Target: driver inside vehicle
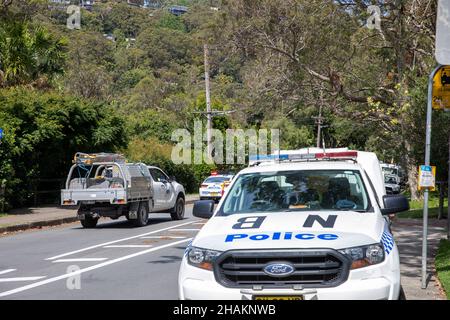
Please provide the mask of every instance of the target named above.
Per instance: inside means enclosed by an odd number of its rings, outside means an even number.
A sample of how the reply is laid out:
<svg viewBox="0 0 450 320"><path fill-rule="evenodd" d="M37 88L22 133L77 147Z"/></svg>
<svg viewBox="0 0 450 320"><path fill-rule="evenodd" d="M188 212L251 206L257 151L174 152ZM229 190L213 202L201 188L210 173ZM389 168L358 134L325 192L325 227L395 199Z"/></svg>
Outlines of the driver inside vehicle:
<svg viewBox="0 0 450 320"><path fill-rule="evenodd" d="M255 193L255 197L252 202L251 208L255 209L256 208L265 208L266 210L270 210L279 209L283 208L283 204L284 192L276 181L261 181L258 185Z"/></svg>
<svg viewBox="0 0 450 320"><path fill-rule="evenodd" d="M349 180L345 177L337 177L329 179L328 191L323 194L323 195L321 204L323 208L333 209L331 208L342 209L356 209L359 199L351 195L351 189Z"/></svg>
<svg viewBox="0 0 450 320"><path fill-rule="evenodd" d="M308 182L306 177L301 175L290 175L286 177L286 183L292 184L292 189L287 195L287 202L290 209L305 208L309 207L310 208L319 207L319 196L318 192L314 189L308 187Z"/></svg>

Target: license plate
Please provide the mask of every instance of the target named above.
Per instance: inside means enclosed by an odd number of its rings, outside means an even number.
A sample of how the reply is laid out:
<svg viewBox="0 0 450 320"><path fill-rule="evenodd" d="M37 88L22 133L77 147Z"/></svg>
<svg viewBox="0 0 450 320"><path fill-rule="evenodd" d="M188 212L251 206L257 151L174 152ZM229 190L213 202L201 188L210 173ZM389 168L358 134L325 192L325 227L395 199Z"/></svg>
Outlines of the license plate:
<svg viewBox="0 0 450 320"><path fill-rule="evenodd" d="M305 300L302 298L304 297L299 295L297 296L254 296L254 300Z"/></svg>
<svg viewBox="0 0 450 320"><path fill-rule="evenodd" d="M219 195L218 192L210 192L210 196L218 196Z"/></svg>

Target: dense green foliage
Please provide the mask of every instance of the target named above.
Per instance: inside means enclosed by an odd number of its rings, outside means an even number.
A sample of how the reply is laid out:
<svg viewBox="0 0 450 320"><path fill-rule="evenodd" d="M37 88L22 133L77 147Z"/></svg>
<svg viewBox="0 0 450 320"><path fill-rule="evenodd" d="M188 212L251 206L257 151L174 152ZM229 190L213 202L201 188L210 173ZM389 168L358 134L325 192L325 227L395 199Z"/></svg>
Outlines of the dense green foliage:
<svg viewBox="0 0 450 320"><path fill-rule="evenodd" d="M1 143L0 154L0 177L7 180L7 197L10 205L23 205L32 195L34 181L39 178L59 178L64 177L75 152L82 150L93 152L112 151L127 145L127 140L123 121L113 113L111 107L103 104L86 101L81 99L52 92L45 93L38 90L17 87L9 89L0 89L0 127L4 129L5 136Z"/></svg>
<svg viewBox="0 0 450 320"><path fill-rule="evenodd" d="M327 147L349 147L377 152L381 160L400 163L408 170L412 198L417 199L416 168L423 160L427 76L434 66L433 45L435 3L391 0L380 2L383 15L381 30L365 28L367 1L291 0L222 0L219 10L212 10L210 0L158 1L163 4L176 3L189 6L188 12L180 16L171 15L166 8L146 9L128 5L122 0L98 0L91 11L82 9L81 30L69 30L66 26L67 12L43 0L0 1L0 127L5 128L5 139L0 146L0 179L7 179L8 201L11 205L24 204L30 196L30 181L34 178L62 178L75 151L122 151L131 159L161 166L183 183L192 192L213 166L203 165L175 165L170 161L171 133L177 127L193 131L194 120L205 119L197 112L206 110L204 89L203 45L208 42L210 49L212 109L235 112L214 119L214 127L223 131L229 128L280 128L282 148L299 148L317 144L315 118L320 112L324 118L323 139ZM435 112L433 119L433 139L432 162L438 166L438 180L447 178L448 113ZM218 169L231 169L220 165Z"/></svg>

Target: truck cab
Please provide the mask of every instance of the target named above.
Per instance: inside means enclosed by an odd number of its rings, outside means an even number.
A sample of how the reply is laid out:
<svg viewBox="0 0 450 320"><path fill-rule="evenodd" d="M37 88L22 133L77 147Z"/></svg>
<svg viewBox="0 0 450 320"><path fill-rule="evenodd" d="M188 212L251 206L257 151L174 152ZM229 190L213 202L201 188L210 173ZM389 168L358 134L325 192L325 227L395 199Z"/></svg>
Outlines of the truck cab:
<svg viewBox="0 0 450 320"><path fill-rule="evenodd" d="M382 173L376 155L372 153L339 149L320 149L311 148L276 154L261 161L254 161L251 166L238 173L215 209L213 201L199 201L194 204L193 215L209 220L187 248L179 272L179 299L250 299L254 300L355 299L398 299L400 295L400 278L399 255L390 227L388 215L409 209L407 199L400 195L386 195Z"/></svg>

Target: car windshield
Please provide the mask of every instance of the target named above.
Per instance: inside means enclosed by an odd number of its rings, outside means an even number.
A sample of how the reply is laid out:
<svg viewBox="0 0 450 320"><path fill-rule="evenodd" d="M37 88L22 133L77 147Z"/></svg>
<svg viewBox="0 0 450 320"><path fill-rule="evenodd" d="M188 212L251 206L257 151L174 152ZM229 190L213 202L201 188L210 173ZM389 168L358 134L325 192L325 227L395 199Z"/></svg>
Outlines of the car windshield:
<svg viewBox="0 0 450 320"><path fill-rule="evenodd" d="M383 170L385 174L397 175L398 174L398 170L395 168L390 168L384 167Z"/></svg>
<svg viewBox="0 0 450 320"><path fill-rule="evenodd" d="M205 180L204 183L223 183L221 182L232 180L228 177L220 176L212 176L214 177L210 177Z"/></svg>
<svg viewBox="0 0 450 320"><path fill-rule="evenodd" d="M392 184L396 184L396 180L394 176L385 176L385 183Z"/></svg>
<svg viewBox="0 0 450 320"><path fill-rule="evenodd" d="M314 211L343 210L366 211L371 207L366 190L359 171L347 170L306 170L304 171L287 171L256 173L252 173L240 175L229 191L218 215L225 215L254 212L265 212Z"/></svg>

